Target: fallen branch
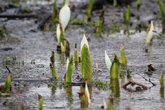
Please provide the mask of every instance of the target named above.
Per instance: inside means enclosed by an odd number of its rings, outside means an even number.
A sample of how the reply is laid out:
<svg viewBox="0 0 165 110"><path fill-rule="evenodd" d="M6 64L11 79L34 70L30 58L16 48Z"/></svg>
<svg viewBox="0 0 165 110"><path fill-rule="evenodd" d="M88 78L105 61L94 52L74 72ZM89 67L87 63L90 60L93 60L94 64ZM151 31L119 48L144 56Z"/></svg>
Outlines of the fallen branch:
<svg viewBox="0 0 165 110"><path fill-rule="evenodd" d="M156 84L152 82L151 82L150 78L149 80L147 79L143 76L142 77L139 73L135 73L140 76L144 79L149 82L154 86L156 86Z"/></svg>
<svg viewBox="0 0 165 110"><path fill-rule="evenodd" d="M158 32L153 30L153 32L158 34L163 37L165 37L165 35L161 34L163 33L158 33Z"/></svg>
<svg viewBox="0 0 165 110"><path fill-rule="evenodd" d="M148 88L148 87L144 85L137 82L131 81L131 80L128 82L124 85L123 84L123 88L127 89L127 86L131 84L133 85L137 84L136 85L140 86L145 90L149 89Z"/></svg>

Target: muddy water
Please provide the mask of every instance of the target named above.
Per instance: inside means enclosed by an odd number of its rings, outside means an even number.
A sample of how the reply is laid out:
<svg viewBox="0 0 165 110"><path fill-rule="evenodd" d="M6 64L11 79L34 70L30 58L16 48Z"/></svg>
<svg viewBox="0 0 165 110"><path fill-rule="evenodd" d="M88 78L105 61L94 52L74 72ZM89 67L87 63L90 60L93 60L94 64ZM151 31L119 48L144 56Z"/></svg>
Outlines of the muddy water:
<svg viewBox="0 0 165 110"><path fill-rule="evenodd" d="M131 109L136 110L142 109L147 110L152 109L157 110L161 110L165 109L164 91L160 90L159 77L162 70L164 70L165 46L163 39L158 39L156 34L154 34L153 44L150 46L145 45L146 34L145 30L141 28L141 32L134 30L140 24L148 24L149 20L153 19L155 24L155 30L161 33L161 22L160 15L157 19L154 12L159 13L159 8L156 3L144 2L144 0L139 13L136 11L135 2L132 3L132 13L137 12L136 14L137 15L131 17L131 21L133 25L128 28L130 35L124 33L126 25L122 23L122 11L127 8L120 6L116 8L108 5L105 14L105 24L113 24L116 23L121 24L119 32L109 32L108 26L106 25L101 37L93 34L96 28L85 25L73 25L70 23L65 33L67 39L70 43L70 49L71 47L70 55L74 55L74 44L77 43L79 57L80 55L80 43L83 36L82 32L85 32L89 41L89 45L93 66L93 79L97 79L110 82L109 73L104 60L104 50L106 50L112 62L115 53L120 57L120 45L123 44L125 48L126 57L128 62L127 67L132 71L131 76L132 80L151 88L147 90L139 92L130 92L122 88L122 86L129 81L125 74L117 80L118 84L115 89L104 90L100 90L94 87L90 88L91 98L91 103L89 109L100 109L103 104L102 97L104 96L107 103L109 97L114 97L114 106L115 110ZM38 109L38 100L37 93L43 97L44 101L43 107L44 110L59 109L77 109L84 108L79 97L78 92L80 92L80 86L73 86L70 88L48 87L49 79L51 77L50 62L51 51L55 51L55 63L56 69L59 79L63 79L66 69L66 58L65 53L57 53L56 48L58 44L56 37L56 32L49 29L46 31L41 31L36 29L37 25L34 18L30 19L2 20L2 24L4 24L9 31L9 39L1 41L0 46L0 80L2 85L8 74L8 72L5 66L7 65L13 73L13 76L16 81L13 82L13 94L9 97L0 97L0 108L3 110L15 110L19 107L18 100L24 103L25 109L34 110ZM76 18L85 19L85 12L77 9L71 13ZM73 81L80 81L75 78L81 74L80 67L75 68L73 75ZM152 64L157 70L148 74L146 71L146 65ZM97 10L93 12L92 20L97 20L101 11ZM152 84L144 80L141 76L146 77L157 85L152 88ZM95 61L97 61L100 71L95 74ZM28 80L38 80L32 83L20 81L19 83L17 79ZM153 10L147 10L145 7L149 4ZM137 21L136 16L139 14L141 19ZM148 48L148 52L145 52L145 48ZM140 76L135 73L139 73L142 75ZM77 13L81 11L81 15ZM3 48L11 48L6 50ZM136 88L131 86L128 88ZM10 61L7 64L6 60ZM50 6L49 12L52 8ZM47 80L43 82L40 80ZM26 86L23 86L25 82Z"/></svg>

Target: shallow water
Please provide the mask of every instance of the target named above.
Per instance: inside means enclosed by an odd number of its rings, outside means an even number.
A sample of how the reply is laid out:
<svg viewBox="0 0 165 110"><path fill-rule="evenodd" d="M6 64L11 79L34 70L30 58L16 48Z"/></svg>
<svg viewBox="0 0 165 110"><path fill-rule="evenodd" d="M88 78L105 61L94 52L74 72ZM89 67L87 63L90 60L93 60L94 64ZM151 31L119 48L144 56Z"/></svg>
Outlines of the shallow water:
<svg viewBox="0 0 165 110"><path fill-rule="evenodd" d="M155 33L152 45L148 47L145 43L146 35L145 29L141 29L141 32L136 32L135 27L141 23L148 24L149 19L153 19L155 24L155 30L161 33L161 21L160 16L157 20L153 12L159 12L159 8L154 2L153 4L149 2L151 8L156 7L152 10L146 10L147 3L143 1L140 12L140 21L136 20L136 16L130 18L134 26L130 26L128 30L135 33L128 35L123 32L126 26L126 25L122 23L122 12L126 7L120 7L115 8L111 6L107 6L105 17L105 24L112 24L117 23L122 25L120 32L109 33L107 28L104 29L101 37L94 35L94 28L86 25L73 25L70 23L65 33L67 39L70 43L70 55L74 55L74 47L77 42L79 57L80 55L80 43L83 36L82 32L86 32L86 35L89 40L89 45L93 68L93 79L97 79L110 82L109 73L104 60L104 51L105 49L112 62L115 53L120 57L120 48L121 44L124 45L126 56L128 60L127 68L131 68L131 79L146 86L151 88L147 90L139 92L130 92L121 87L128 82L128 78L125 75L118 80L119 84L116 89L100 90L94 87L90 89L91 91L91 103L89 109L100 109L103 104L102 99L104 95L107 104L109 97L114 97L114 106L115 110L126 110L130 109L137 110L141 109L146 110L152 109L155 110L161 110L165 109L164 93L160 92L159 76L164 67L165 50L164 48L165 44L163 39L158 39ZM11 30L9 40L5 41L1 41L0 46L1 51L0 52L0 81L2 85L1 79L6 79L8 75L8 71L5 66L9 67L13 74L14 79L21 79L38 80L38 81L31 83L28 82L26 87L21 84L25 82L14 81L14 83L18 84L18 87L13 86L13 94L9 97L0 97L0 107L4 110L17 110L19 105L17 101L18 99L23 102L25 108L31 110L38 109L38 100L37 93L43 97L44 101L43 107L44 110L55 109L78 109L82 108L78 92L80 92L80 86L73 86L70 88L58 88L48 87L49 80L51 76L50 66L50 61L51 51L55 51L55 63L56 69L59 79L63 79L66 71L66 57L65 53L57 53L56 48L58 44L56 37L56 32L49 29L42 31L36 29L37 25L34 19L17 19L15 20L11 20L3 21L7 29ZM85 15L84 10L77 10L72 12L75 18L85 19ZM152 64L157 70L148 75L145 70L147 65ZM80 63L78 69L75 68L73 74L73 82L77 81L76 76L81 75L80 68ZM135 73L139 73L156 84L153 88L152 84L146 81L140 76ZM92 20L98 19L99 12L94 10ZM95 73L95 61L97 61L100 72ZM133 13L136 9L134 7L135 3L133 1L132 6ZM9 60L16 63L7 63L3 60ZM2 50L9 47L13 49L6 51ZM146 47L149 49L148 53L144 52ZM39 80L44 80L48 80L47 82L42 82ZM141 13L143 9L145 13ZM6 101L6 105L2 104ZM52 8L52 5L49 10L49 12Z"/></svg>

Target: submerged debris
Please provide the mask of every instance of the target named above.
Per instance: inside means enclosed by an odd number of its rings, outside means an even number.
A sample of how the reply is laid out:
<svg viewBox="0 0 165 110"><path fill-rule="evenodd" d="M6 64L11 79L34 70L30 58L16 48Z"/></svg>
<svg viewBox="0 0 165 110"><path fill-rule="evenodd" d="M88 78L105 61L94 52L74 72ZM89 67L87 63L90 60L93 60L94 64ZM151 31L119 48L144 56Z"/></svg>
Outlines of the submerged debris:
<svg viewBox="0 0 165 110"><path fill-rule="evenodd" d="M132 92L143 91L148 89L148 87L144 85L137 82L131 81L130 79L130 81L126 83L123 87L125 89ZM134 86L137 85L135 88L136 89L128 88L128 85Z"/></svg>

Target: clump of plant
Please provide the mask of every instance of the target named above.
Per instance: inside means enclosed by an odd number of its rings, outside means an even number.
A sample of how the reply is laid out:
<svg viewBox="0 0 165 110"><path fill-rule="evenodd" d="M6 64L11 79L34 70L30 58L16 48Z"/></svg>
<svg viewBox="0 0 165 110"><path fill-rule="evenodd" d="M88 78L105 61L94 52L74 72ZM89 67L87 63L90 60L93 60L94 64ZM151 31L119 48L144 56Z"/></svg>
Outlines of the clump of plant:
<svg viewBox="0 0 165 110"><path fill-rule="evenodd" d="M39 110L43 110L43 99L41 95L39 93L38 96L38 108Z"/></svg>
<svg viewBox="0 0 165 110"><path fill-rule="evenodd" d="M162 70L160 77L160 79L159 79L161 87L164 87L164 72Z"/></svg>
<svg viewBox="0 0 165 110"><path fill-rule="evenodd" d="M128 23L130 19L130 13L131 9L129 5L127 7L127 11L126 9L123 13L123 18L125 23Z"/></svg>
<svg viewBox="0 0 165 110"><path fill-rule="evenodd" d="M33 11L31 9L27 8L23 8L19 11L22 13L31 13Z"/></svg>
<svg viewBox="0 0 165 110"><path fill-rule="evenodd" d="M81 42L81 57L82 61L81 66L81 71L83 78L84 79L88 79L92 78L92 62L89 50L89 47L88 42L86 38L85 33L84 36Z"/></svg>
<svg viewBox="0 0 165 110"><path fill-rule="evenodd" d="M58 79L57 73L55 67L55 56L53 51L51 51L51 55L50 60L51 61L50 66L52 74L52 78L53 77L57 79Z"/></svg>
<svg viewBox="0 0 165 110"><path fill-rule="evenodd" d="M125 52L124 47L125 46L121 45L120 50L121 55L121 59L120 63L125 64L127 64L127 57L125 57Z"/></svg>
<svg viewBox="0 0 165 110"><path fill-rule="evenodd" d="M88 6L86 10L86 21L89 21L91 17L92 7L93 9L94 0L89 0Z"/></svg>
<svg viewBox="0 0 165 110"><path fill-rule="evenodd" d="M67 59L67 64L66 68L67 66L66 77L65 78L67 79L65 79L67 83L68 82L72 82L72 74L74 69L73 62L73 56L72 54L70 59L71 60Z"/></svg>
<svg viewBox="0 0 165 110"><path fill-rule="evenodd" d="M116 7L117 5L117 0L113 0L113 6Z"/></svg>
<svg viewBox="0 0 165 110"><path fill-rule="evenodd" d="M103 29L104 20L104 16L105 6L103 6L103 9L98 21L96 31L97 34L101 35L102 27Z"/></svg>
<svg viewBox="0 0 165 110"><path fill-rule="evenodd" d="M159 2L159 7L161 11L162 23L163 27L162 32L164 35L165 31L165 8L163 2L161 0L157 0L158 4Z"/></svg>
<svg viewBox="0 0 165 110"><path fill-rule="evenodd" d="M52 21L54 22L58 21L58 17L57 6L57 0L55 0L54 3L53 8Z"/></svg>
<svg viewBox="0 0 165 110"><path fill-rule="evenodd" d="M152 42L153 33L154 29L153 21L150 22L152 23L148 26L147 30L146 34L147 33L146 39L146 43L151 44Z"/></svg>

